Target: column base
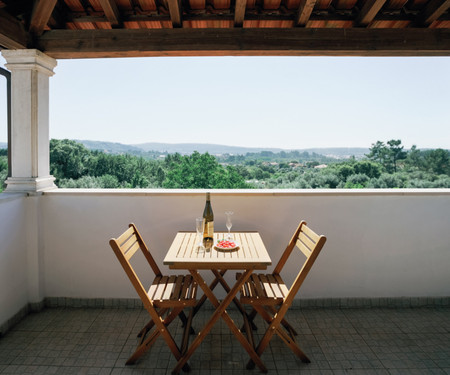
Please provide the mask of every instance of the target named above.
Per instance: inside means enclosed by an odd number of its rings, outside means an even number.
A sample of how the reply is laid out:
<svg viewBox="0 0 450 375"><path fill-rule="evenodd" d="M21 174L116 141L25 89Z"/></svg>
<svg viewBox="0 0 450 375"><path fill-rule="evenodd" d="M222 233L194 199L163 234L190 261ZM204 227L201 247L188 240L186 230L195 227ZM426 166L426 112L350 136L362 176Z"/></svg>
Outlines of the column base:
<svg viewBox="0 0 450 375"><path fill-rule="evenodd" d="M57 189L57 187L54 183L55 177L51 176L44 177L37 177L33 178L23 177L8 177L5 182L7 186L4 192L9 192L13 193L22 192L42 192L48 190Z"/></svg>

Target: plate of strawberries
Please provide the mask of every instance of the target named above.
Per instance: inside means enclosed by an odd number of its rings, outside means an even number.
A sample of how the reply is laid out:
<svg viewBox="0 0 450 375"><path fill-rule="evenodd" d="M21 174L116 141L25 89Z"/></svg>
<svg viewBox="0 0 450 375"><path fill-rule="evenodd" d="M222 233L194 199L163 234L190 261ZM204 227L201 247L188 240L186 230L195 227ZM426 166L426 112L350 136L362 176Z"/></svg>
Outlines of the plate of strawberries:
<svg viewBox="0 0 450 375"><path fill-rule="evenodd" d="M214 245L214 247L216 250L223 251L235 251L239 249L239 245L236 241L223 239L222 240L218 240Z"/></svg>

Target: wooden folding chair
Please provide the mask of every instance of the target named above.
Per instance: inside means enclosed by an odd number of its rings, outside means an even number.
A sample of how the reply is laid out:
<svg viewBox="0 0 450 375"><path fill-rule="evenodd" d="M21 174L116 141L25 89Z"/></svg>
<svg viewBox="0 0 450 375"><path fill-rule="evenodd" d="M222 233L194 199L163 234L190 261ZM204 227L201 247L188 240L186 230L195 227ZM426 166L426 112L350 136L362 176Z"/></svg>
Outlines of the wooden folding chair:
<svg viewBox="0 0 450 375"><path fill-rule="evenodd" d="M169 276L163 276L142 238L135 225L131 223L128 229L116 239L112 238L109 243L142 301L151 318L150 322L139 332L141 339L136 350L126 363L127 365L132 364L145 352L149 349L159 335L161 335L178 361L187 348L193 315L193 308L196 303L197 285L191 275ZM130 260L140 248L156 277L149 288L145 289L130 263ZM178 315L181 319L185 326L180 349L174 340L167 327ZM191 307L188 319L183 311L184 307ZM186 363L182 370L189 371L189 367ZM157 328L146 337L153 326Z"/></svg>
<svg viewBox="0 0 450 375"><path fill-rule="evenodd" d="M241 289L240 301L244 304L249 304L254 308L248 317L244 313L245 326L249 341L253 344L253 336L249 325L258 313L269 325L264 335L255 350L260 357L275 333L279 336L296 355L304 362L311 362L297 344L295 338L297 334L293 328L284 318L298 291L314 263L326 240L326 237L318 235L307 226L306 222L302 220L272 274L253 274ZM299 273L289 289L279 274L296 246L306 258L302 265ZM246 368L254 368L254 362L250 360ZM284 330L280 325L284 326Z"/></svg>

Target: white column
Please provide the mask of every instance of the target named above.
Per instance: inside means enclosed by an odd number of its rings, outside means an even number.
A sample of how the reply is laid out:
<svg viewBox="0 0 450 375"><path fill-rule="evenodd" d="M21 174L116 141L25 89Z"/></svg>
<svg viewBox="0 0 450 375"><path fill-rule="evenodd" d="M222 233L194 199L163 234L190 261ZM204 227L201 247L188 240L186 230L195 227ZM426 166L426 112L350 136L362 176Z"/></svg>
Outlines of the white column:
<svg viewBox="0 0 450 375"><path fill-rule="evenodd" d="M54 181L54 177L50 175L49 140L49 78L54 74L53 70L57 63L54 59L37 50L31 49L24 50L2 50L1 53L7 62L6 66L11 72L12 109L11 150L11 176L6 181L7 187L5 192L38 192L56 188Z"/></svg>

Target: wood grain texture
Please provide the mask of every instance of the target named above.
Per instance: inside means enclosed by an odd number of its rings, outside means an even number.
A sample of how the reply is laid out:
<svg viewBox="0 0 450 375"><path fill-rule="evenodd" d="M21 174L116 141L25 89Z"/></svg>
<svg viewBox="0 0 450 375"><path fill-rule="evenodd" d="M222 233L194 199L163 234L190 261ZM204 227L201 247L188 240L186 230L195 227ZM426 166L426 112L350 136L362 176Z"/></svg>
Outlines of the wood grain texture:
<svg viewBox="0 0 450 375"><path fill-rule="evenodd" d="M234 21L235 27L242 27L244 22L247 0L236 0Z"/></svg>
<svg viewBox="0 0 450 375"><path fill-rule="evenodd" d="M366 26L371 22L373 21L375 17L387 0L368 0L364 2L364 5L356 20L357 25Z"/></svg>
<svg viewBox="0 0 450 375"><path fill-rule="evenodd" d="M38 40L38 48L53 58L110 57L155 56L208 56L241 55L262 55L349 56L423 56L450 55L450 29L316 29L302 28L280 29L257 29L233 28L226 29L191 29L129 30L58 30L44 32Z"/></svg>
<svg viewBox="0 0 450 375"><path fill-rule="evenodd" d="M264 269L272 263L269 255L258 232L251 232L233 233L234 238L240 245L238 250L234 251L219 251L213 248L209 251L201 252L197 252L198 241L196 233L190 232L179 232L176 236L164 260L164 264L173 269L240 269ZM216 242L224 237L226 233L218 232L214 234Z"/></svg>
<svg viewBox="0 0 450 375"><path fill-rule="evenodd" d="M53 11L58 0L37 0L35 2L33 12L30 23L30 32L36 35L41 35L47 25Z"/></svg>
<svg viewBox="0 0 450 375"><path fill-rule="evenodd" d="M298 11L295 22L297 26L306 26L307 23L310 17L315 5L317 0L301 0L299 6Z"/></svg>
<svg viewBox="0 0 450 375"><path fill-rule="evenodd" d="M450 8L450 0L432 0L425 8L418 17L418 21L417 24L428 25L435 21L442 15Z"/></svg>
<svg viewBox="0 0 450 375"><path fill-rule="evenodd" d="M28 35L20 22L1 9L0 10L0 47L11 49L20 49L27 48L27 43Z"/></svg>
<svg viewBox="0 0 450 375"><path fill-rule="evenodd" d="M112 27L120 25L121 19L119 10L115 1L116 0L99 0L99 1L107 19L111 25Z"/></svg>

